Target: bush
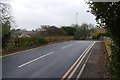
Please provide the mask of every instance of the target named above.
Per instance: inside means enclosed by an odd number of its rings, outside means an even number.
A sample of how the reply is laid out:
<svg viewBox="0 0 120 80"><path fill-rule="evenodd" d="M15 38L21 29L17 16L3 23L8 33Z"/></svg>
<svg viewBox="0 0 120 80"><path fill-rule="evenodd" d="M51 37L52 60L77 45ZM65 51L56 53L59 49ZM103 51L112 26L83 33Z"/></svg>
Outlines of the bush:
<svg viewBox="0 0 120 80"><path fill-rule="evenodd" d="M27 47L37 45L43 44L47 43L47 40L43 37L38 37L34 36L36 37L27 37L15 38L12 44L11 42L11 45L14 45L16 47Z"/></svg>
<svg viewBox="0 0 120 80"><path fill-rule="evenodd" d="M46 37L46 40L49 42L62 41L72 40L73 38L73 36L49 36L51 37Z"/></svg>
<svg viewBox="0 0 120 80"><path fill-rule="evenodd" d="M113 42L111 47L112 51L110 59L110 64L109 64L110 66L110 70L112 71L110 71L112 79L115 80L120 80L120 24L119 26L120 18L120 14L119 16L120 12L120 2L112 2L108 3L100 2L102 3L94 2L88 2L89 6L91 9L91 13L95 15L96 17L96 21L107 29L107 31L108 31Z"/></svg>
<svg viewBox="0 0 120 80"><path fill-rule="evenodd" d="M43 44L48 43L46 39L42 37L33 37L32 40L34 44Z"/></svg>
<svg viewBox="0 0 120 80"><path fill-rule="evenodd" d="M30 37L24 37L22 38L18 38L18 46L23 47L31 46L32 45L32 41Z"/></svg>

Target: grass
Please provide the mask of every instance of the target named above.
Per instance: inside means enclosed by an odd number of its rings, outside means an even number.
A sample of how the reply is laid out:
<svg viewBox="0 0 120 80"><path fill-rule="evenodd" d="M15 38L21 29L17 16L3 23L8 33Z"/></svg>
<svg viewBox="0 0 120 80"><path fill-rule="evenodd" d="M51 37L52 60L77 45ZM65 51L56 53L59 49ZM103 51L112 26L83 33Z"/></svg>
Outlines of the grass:
<svg viewBox="0 0 120 80"><path fill-rule="evenodd" d="M2 50L0 48L0 56L2 56Z"/></svg>
<svg viewBox="0 0 120 80"><path fill-rule="evenodd" d="M110 46L111 44L111 40L107 38L104 38L103 41L105 44L107 51L107 52L110 57L111 53L111 50Z"/></svg>

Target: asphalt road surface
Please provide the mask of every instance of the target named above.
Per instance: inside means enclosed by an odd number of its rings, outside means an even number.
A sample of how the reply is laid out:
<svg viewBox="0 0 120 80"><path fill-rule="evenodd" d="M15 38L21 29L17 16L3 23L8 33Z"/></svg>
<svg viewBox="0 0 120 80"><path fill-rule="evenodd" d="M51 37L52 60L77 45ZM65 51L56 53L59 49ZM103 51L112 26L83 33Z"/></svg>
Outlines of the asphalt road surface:
<svg viewBox="0 0 120 80"><path fill-rule="evenodd" d="M66 42L56 43L48 45L43 47L37 48L30 50L24 51L17 54L12 55L8 56L2 58L2 77L5 78L60 78L68 71L78 58L85 50L89 46L95 41L68 41Z"/></svg>

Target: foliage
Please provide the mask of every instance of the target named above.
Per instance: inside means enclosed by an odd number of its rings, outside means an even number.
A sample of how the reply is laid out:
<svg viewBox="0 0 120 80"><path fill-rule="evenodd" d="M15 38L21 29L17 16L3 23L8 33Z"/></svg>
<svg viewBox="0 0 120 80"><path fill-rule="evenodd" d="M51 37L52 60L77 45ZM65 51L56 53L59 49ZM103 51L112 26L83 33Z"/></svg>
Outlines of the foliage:
<svg viewBox="0 0 120 80"><path fill-rule="evenodd" d="M112 78L115 80L115 79L118 80L120 79L119 77L120 75L120 66L119 68L120 64L120 2L106 2L108 3L101 2L97 3L99 2L88 2L88 5L89 3L91 9L91 13L95 15L96 17L97 22L101 25L104 26L106 26L104 27L108 30L113 41L113 43L111 47L112 51L110 62L110 66L109 66L111 70Z"/></svg>
<svg viewBox="0 0 120 80"><path fill-rule="evenodd" d="M78 40L79 39L84 39L82 40L88 39L89 36L90 38L90 29L88 29L88 24L84 23L80 26L81 25L74 25L73 27L76 29L74 33L74 38Z"/></svg>
<svg viewBox="0 0 120 80"><path fill-rule="evenodd" d="M46 37L46 39L49 43L50 42L62 41L66 41L74 39L73 38L73 36L49 36L51 37Z"/></svg>
<svg viewBox="0 0 120 80"><path fill-rule="evenodd" d="M59 28L55 26L43 25L42 24L41 28L38 28L37 31L39 31L41 35L46 36L54 36L65 35L65 31L61 28Z"/></svg>
<svg viewBox="0 0 120 80"><path fill-rule="evenodd" d="M41 28L37 28L36 31L38 31L39 34L43 36L47 36L45 37L50 36L52 36L50 37L55 36L74 36L74 39L87 39L91 36L92 30L90 29L94 27L93 26L92 24L87 25L89 24L83 23L80 27L80 25L73 24L70 26L63 26L60 28L59 28L55 26L46 25L42 25Z"/></svg>
<svg viewBox="0 0 120 80"><path fill-rule="evenodd" d="M75 27L66 26L62 26L62 28L66 33L66 35L71 36L73 36L76 30Z"/></svg>
<svg viewBox="0 0 120 80"><path fill-rule="evenodd" d="M11 32L10 34L10 26L9 21L7 21L3 24L2 25L2 46L3 48L8 45L7 44L9 41Z"/></svg>
<svg viewBox="0 0 120 80"><path fill-rule="evenodd" d="M37 36L33 36L31 37L25 37L17 38L17 37L11 40L11 42L10 42L8 47L12 48L19 47L30 47L39 45L46 44L51 42L62 41L72 40L74 38L71 36L51 36L47 37Z"/></svg>
<svg viewBox="0 0 120 80"><path fill-rule="evenodd" d="M13 44L14 46L19 47L30 47L31 46L43 44L47 43L47 39L46 41L45 38L39 36L36 36L32 37L27 37L15 38Z"/></svg>
<svg viewBox="0 0 120 80"><path fill-rule="evenodd" d="M97 39L98 40L103 37L106 36L104 37L109 37L109 34L105 33L94 33L93 38L93 39Z"/></svg>
<svg viewBox="0 0 120 80"><path fill-rule="evenodd" d="M84 23L81 25L80 31L81 33L80 34L82 39L86 39L90 36L90 32L88 28L88 24Z"/></svg>
<svg viewBox="0 0 120 80"><path fill-rule="evenodd" d="M43 44L47 43L47 40L43 37L37 36L39 37L33 37L32 40L34 44Z"/></svg>
<svg viewBox="0 0 120 80"><path fill-rule="evenodd" d="M8 4L4 2L0 1L0 8L1 6L0 11L1 16L2 30L2 48L6 47L9 41L11 33L10 32L11 25L12 19L12 18L10 14L10 8L9 4Z"/></svg>
<svg viewBox="0 0 120 80"><path fill-rule="evenodd" d="M105 37L104 36L103 41L105 44L107 51L107 52L110 57L111 53L111 47L110 46L112 42L110 38L109 37Z"/></svg>

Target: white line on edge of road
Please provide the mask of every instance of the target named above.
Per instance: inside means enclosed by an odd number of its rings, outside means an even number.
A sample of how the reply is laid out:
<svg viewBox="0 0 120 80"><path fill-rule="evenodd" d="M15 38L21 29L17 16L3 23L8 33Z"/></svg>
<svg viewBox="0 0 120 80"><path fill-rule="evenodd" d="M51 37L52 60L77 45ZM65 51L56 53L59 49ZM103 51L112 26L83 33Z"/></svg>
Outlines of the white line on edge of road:
<svg viewBox="0 0 120 80"><path fill-rule="evenodd" d="M81 63L86 56L88 52L89 52L96 42L93 42L93 43L85 53L82 57L79 62L75 67L71 73L68 77L69 78L71 78Z"/></svg>
<svg viewBox="0 0 120 80"><path fill-rule="evenodd" d="M65 46L60 49L65 49L67 47L71 46L72 44Z"/></svg>
<svg viewBox="0 0 120 80"><path fill-rule="evenodd" d="M92 44L87 47L88 48L84 50L84 51L75 62L70 68L64 75L62 78L66 78L66 77L75 66L81 58L92 45L94 42Z"/></svg>
<svg viewBox="0 0 120 80"><path fill-rule="evenodd" d="M83 65L80 71L77 76L77 78L81 78L79 77L81 76L84 69L86 65L87 64L83 64Z"/></svg>
<svg viewBox="0 0 120 80"><path fill-rule="evenodd" d="M42 58L51 54L55 52L50 52L44 55L34 59L23 64L17 67L20 68L22 67L35 61Z"/></svg>
<svg viewBox="0 0 120 80"><path fill-rule="evenodd" d="M82 68L79 73L78 72L77 78L80 78L84 69L89 58L93 50L93 47L91 51L90 52L90 53L87 58L83 66L82 67ZM96 40L95 42L97 42Z"/></svg>

